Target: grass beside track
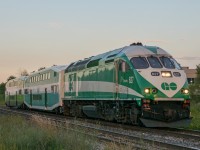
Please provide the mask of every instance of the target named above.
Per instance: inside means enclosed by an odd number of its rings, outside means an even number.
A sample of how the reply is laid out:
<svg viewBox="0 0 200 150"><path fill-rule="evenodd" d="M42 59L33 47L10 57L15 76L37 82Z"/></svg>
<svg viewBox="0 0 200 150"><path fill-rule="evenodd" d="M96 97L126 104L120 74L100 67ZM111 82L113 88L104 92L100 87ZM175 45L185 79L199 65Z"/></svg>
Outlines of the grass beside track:
<svg viewBox="0 0 200 150"><path fill-rule="evenodd" d="M67 149L71 150L88 149L95 149L94 146L95 140L91 138L77 132L72 132L67 130L57 129L57 128L40 123L27 121L23 118L19 116L10 116L6 115L4 116L0 116L0 149L3 150L17 150L21 149L26 150L38 150L45 149L54 150Z"/></svg>
<svg viewBox="0 0 200 150"><path fill-rule="evenodd" d="M0 105L5 105L4 95L1 95L0 93Z"/></svg>
<svg viewBox="0 0 200 150"><path fill-rule="evenodd" d="M190 124L189 129L198 130L200 130L200 101L199 103L195 102L192 102L191 105L190 109L191 107L191 116L193 117L191 125Z"/></svg>

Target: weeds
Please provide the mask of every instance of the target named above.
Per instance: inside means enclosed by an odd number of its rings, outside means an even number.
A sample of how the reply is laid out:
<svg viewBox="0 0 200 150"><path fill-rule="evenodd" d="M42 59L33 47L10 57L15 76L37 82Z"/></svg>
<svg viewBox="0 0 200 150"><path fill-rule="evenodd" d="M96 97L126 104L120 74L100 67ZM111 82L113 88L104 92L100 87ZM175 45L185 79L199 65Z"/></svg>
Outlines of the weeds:
<svg viewBox="0 0 200 150"><path fill-rule="evenodd" d="M5 105L5 99L4 95L0 94L0 105Z"/></svg>
<svg viewBox="0 0 200 150"><path fill-rule="evenodd" d="M200 103L194 102L192 102L191 105L191 116L193 117L191 125L190 124L189 128L195 130L200 130Z"/></svg>
<svg viewBox="0 0 200 150"><path fill-rule="evenodd" d="M65 149L69 150L90 149L95 149L94 146L95 141L89 137L88 136L67 130L58 129L52 126L45 125L45 123L37 122L33 121L29 122L24 119L24 118L17 116L4 116L0 117L0 149L3 150L16 150L23 149L28 150L32 149L37 150L42 150L46 149L51 150L58 150Z"/></svg>

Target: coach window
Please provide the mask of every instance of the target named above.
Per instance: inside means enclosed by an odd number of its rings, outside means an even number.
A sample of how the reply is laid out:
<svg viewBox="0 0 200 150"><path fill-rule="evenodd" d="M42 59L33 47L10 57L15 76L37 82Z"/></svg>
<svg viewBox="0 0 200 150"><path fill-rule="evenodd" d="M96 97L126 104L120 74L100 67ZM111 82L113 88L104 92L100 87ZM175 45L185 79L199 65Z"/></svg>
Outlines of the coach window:
<svg viewBox="0 0 200 150"><path fill-rule="evenodd" d="M51 89L51 93L55 92L54 91L54 86L52 84Z"/></svg>
<svg viewBox="0 0 200 150"><path fill-rule="evenodd" d="M48 74L48 79L50 79L50 71Z"/></svg>
<svg viewBox="0 0 200 150"><path fill-rule="evenodd" d="M22 94L22 90L20 88L19 93L20 96Z"/></svg>
<svg viewBox="0 0 200 150"><path fill-rule="evenodd" d="M55 71L54 73L54 77L56 77L57 73Z"/></svg>
<svg viewBox="0 0 200 150"><path fill-rule="evenodd" d="M58 93L58 85L52 85L51 88L51 92L54 93Z"/></svg>
<svg viewBox="0 0 200 150"><path fill-rule="evenodd" d="M25 89L24 92L26 94L28 94L28 89Z"/></svg>
<svg viewBox="0 0 200 150"><path fill-rule="evenodd" d="M43 74L43 80L45 80L45 74Z"/></svg>

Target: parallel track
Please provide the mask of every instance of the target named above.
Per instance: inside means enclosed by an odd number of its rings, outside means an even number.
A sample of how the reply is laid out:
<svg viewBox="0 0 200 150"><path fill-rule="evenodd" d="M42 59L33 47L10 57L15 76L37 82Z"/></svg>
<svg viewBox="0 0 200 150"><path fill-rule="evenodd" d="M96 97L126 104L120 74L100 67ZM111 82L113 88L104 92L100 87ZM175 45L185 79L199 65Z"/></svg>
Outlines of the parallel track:
<svg viewBox="0 0 200 150"><path fill-rule="evenodd" d="M119 144L127 145L131 146L135 148L144 149L182 149L200 149L200 143L197 142L200 141L200 132L195 131L191 130L177 129L161 129L143 128L135 126L117 124L100 121L97 125L97 121L93 120L81 119L74 120L74 118L56 115L47 113L31 111L24 111L15 109L11 109L4 107L0 107L0 112L11 114L15 114L24 116L25 118L30 119L34 117L40 118L47 123L60 128L64 128L78 132L89 131L84 133L97 138L102 141L113 142ZM184 142L172 142L169 140L164 141L159 138L163 136L181 140ZM187 139L194 142L187 145ZM78 130L82 128L84 130Z"/></svg>

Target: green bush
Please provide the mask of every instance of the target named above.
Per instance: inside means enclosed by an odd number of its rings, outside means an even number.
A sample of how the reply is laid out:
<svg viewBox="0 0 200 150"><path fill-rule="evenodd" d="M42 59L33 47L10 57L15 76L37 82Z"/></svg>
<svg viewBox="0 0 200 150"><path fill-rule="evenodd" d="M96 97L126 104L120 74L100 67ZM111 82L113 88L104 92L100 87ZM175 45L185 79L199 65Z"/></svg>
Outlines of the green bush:
<svg viewBox="0 0 200 150"><path fill-rule="evenodd" d="M0 105L4 105L5 103L5 99L4 95L0 94Z"/></svg>
<svg viewBox="0 0 200 150"><path fill-rule="evenodd" d="M95 149L94 146L94 140L83 134L81 134L77 132L73 132L69 130L64 130L51 127L45 124L39 126L37 122L28 122L24 119L22 117L16 116L0 116L0 149L3 150L22 150L20 149L27 150L44 150L42 149L55 150L66 149L71 150L88 149Z"/></svg>
<svg viewBox="0 0 200 150"><path fill-rule="evenodd" d="M191 105L191 116L193 117L192 122L189 128L192 129L196 130L200 130L200 103L192 102Z"/></svg>
<svg viewBox="0 0 200 150"><path fill-rule="evenodd" d="M200 86L196 84L192 84L194 85L190 85L189 88L191 99L191 101L196 103L200 102Z"/></svg>

